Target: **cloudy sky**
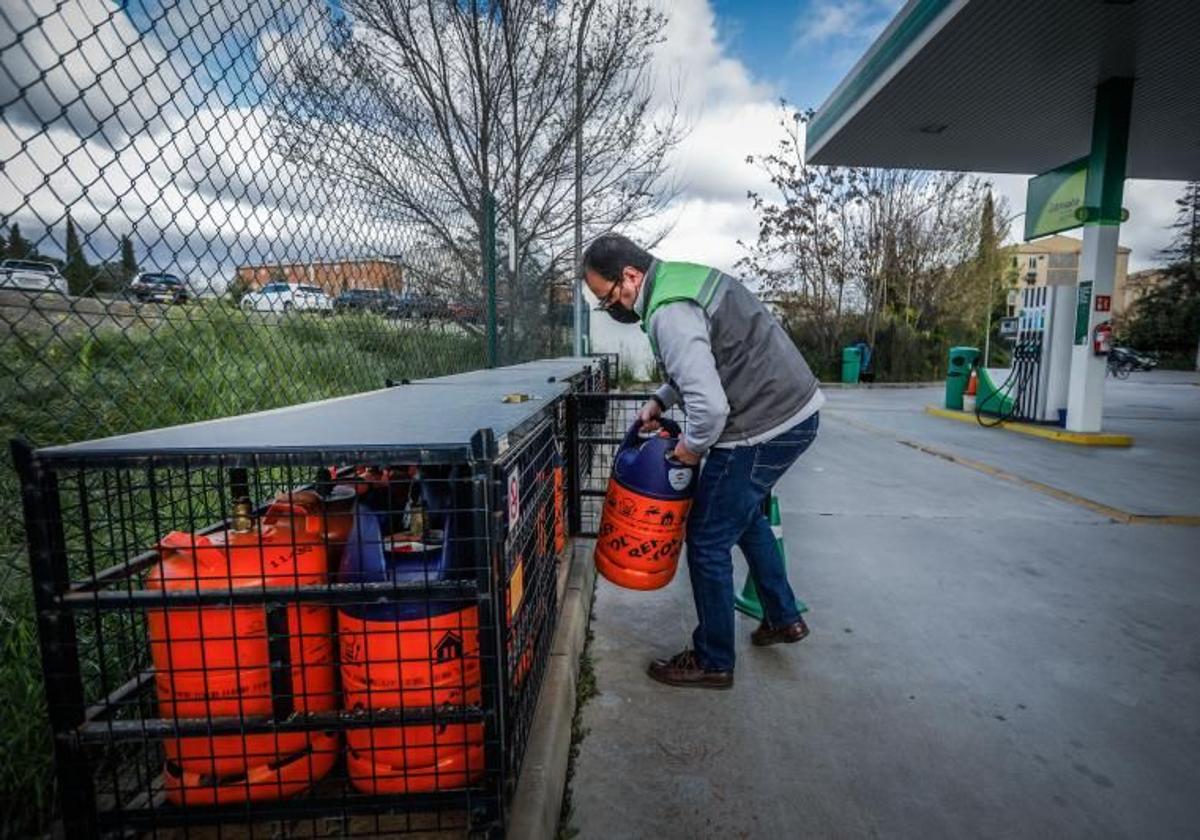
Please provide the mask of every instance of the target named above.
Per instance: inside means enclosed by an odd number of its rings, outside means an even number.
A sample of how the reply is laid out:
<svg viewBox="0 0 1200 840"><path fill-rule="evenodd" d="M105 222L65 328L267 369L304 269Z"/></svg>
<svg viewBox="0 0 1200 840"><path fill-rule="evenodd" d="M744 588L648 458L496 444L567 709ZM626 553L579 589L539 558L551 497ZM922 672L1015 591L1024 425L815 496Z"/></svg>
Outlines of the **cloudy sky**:
<svg viewBox="0 0 1200 840"><path fill-rule="evenodd" d="M800 108L819 106L903 4L903 0L665 0L671 19L666 43L658 60L660 76L678 89L692 119L693 131L678 156L679 174L684 191L671 216L675 227L659 249L667 256L684 257L729 268L742 253L736 240L752 240L757 228L745 196L747 189L768 189L761 176L743 161L747 155L770 151L777 134L777 101L782 97ZM1124 202L1132 217L1122 229L1122 244L1132 247L1131 268L1149 267L1166 238L1163 228L1175 217L1173 201L1183 186L1177 182L1129 181ZM989 176L1016 213L1024 208L1026 176Z"/></svg>
<svg viewBox="0 0 1200 840"><path fill-rule="evenodd" d="M390 254L403 237L383 223L359 216L355 203L279 166L260 99L283 62L275 60L300 46L319 52L326 13L334 0L244 0L236 5L215 0L24 0L5 4L0 20L0 219L17 222L51 254L62 254L63 213L70 207L92 264L116 257L119 237L133 231L138 254L161 269L183 271L194 283L224 286L233 265L276 261L300 249L311 258L344 257L348 248ZM659 250L664 255L732 267L757 229L746 191L770 191L764 177L744 159L771 150L777 141L780 97L801 108L819 105L896 12L903 0L653 0L669 13L668 32L654 59L661 90L676 94L693 129L673 161L681 195L665 216L674 228ZM1121 232L1135 269L1151 264L1163 242L1180 184L1130 181L1125 202L1132 216ZM1025 177L999 176L995 187L1017 211L1024 206ZM287 32L290 40L271 37L273 32Z"/></svg>

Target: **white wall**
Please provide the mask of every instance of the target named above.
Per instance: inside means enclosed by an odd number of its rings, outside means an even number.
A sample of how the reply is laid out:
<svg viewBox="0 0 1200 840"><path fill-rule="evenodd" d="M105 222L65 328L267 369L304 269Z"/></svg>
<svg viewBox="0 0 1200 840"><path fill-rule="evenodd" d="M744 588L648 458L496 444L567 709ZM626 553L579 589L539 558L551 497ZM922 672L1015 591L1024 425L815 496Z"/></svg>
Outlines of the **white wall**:
<svg viewBox="0 0 1200 840"><path fill-rule="evenodd" d="M630 370L639 380L653 371L654 361L649 342L638 324L620 324L603 312L591 311L590 316L590 339L593 352L615 352L619 354L621 370ZM588 307L592 309L596 304L595 298L584 289Z"/></svg>

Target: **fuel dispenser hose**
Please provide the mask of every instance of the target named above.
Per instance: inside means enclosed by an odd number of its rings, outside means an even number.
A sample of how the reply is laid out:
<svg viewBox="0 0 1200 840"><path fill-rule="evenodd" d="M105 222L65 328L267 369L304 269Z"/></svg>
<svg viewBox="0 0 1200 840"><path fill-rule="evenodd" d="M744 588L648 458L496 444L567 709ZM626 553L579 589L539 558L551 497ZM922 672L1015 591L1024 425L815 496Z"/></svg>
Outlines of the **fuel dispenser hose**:
<svg viewBox="0 0 1200 840"><path fill-rule="evenodd" d="M1027 366L1018 364L1019 359L1014 356L1014 363L1006 379L990 394L985 398L976 398L975 417L980 426L990 428L998 426L1012 419L1016 414L1021 398L1026 392L1034 374ZM1010 407L1007 411L1000 411L985 420L984 413L985 404L999 401L999 406L1003 407L1005 397L1011 398L1009 403ZM973 366L974 371L982 368L977 359Z"/></svg>

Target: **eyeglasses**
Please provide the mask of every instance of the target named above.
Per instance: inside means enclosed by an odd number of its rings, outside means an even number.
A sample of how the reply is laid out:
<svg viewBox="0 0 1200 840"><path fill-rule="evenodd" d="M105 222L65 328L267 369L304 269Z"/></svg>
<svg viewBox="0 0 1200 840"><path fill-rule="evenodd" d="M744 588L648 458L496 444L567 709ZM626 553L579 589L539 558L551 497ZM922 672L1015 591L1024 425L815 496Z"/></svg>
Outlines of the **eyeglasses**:
<svg viewBox="0 0 1200 840"><path fill-rule="evenodd" d="M616 301L614 294L621 286L622 280L618 280L613 282L612 286L602 299L600 299L594 310L603 312L608 310Z"/></svg>

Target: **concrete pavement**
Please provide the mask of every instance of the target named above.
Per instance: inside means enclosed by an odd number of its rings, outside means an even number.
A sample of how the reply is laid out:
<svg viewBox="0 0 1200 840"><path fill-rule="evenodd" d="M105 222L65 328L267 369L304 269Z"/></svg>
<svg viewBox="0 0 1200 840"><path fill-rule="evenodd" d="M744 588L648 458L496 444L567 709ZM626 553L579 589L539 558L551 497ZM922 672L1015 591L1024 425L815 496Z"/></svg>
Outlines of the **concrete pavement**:
<svg viewBox="0 0 1200 840"><path fill-rule="evenodd" d="M1200 512L1196 437L1200 436L1200 387L1137 379L1109 389L1114 423L1130 424L1139 441L1132 450L1087 450L926 417L919 410L936 392L831 391L818 442L779 485L792 583L809 604L813 635L801 644L758 651L748 644L753 622L740 617L737 684L731 692L698 692L660 686L643 675L647 659L684 648L695 618L685 570L659 593L636 593L598 583L592 648L600 694L585 709L586 737L576 766L573 825L581 838L1193 836L1200 815L1200 529L1121 525L1078 505L1050 497L897 443L897 438L912 439L1145 513Z"/></svg>

